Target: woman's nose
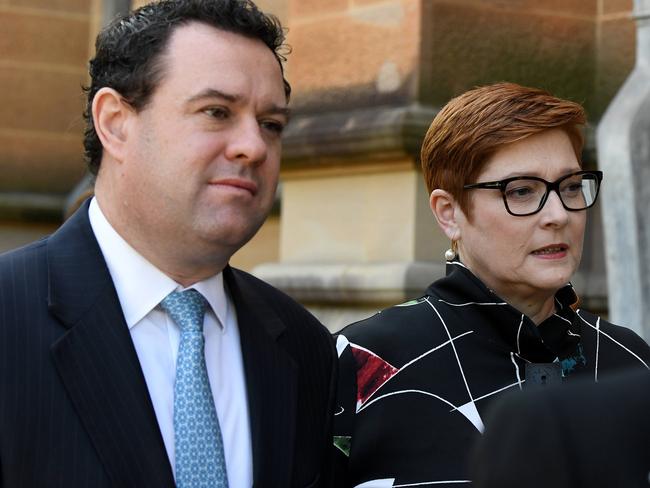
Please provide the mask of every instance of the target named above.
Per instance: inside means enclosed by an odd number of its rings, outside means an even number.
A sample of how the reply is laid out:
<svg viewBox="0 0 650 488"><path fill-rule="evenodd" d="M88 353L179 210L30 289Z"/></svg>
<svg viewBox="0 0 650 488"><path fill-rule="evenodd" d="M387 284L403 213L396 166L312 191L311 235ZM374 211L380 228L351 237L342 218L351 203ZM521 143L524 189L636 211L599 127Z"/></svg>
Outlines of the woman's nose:
<svg viewBox="0 0 650 488"><path fill-rule="evenodd" d="M553 189L549 194L544 206L541 211L542 215L542 220L544 225L565 225L568 221L568 212L562 202L558 193Z"/></svg>

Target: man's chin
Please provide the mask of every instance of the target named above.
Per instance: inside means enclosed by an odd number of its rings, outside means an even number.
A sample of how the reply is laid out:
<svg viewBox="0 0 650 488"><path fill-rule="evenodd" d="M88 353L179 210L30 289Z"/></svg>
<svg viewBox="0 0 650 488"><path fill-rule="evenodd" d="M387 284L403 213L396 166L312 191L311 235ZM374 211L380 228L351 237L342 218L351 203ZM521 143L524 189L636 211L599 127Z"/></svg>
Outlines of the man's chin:
<svg viewBox="0 0 650 488"><path fill-rule="evenodd" d="M249 223L251 225L241 225L241 222L230 225L225 223L221 223L208 230L204 235L204 239L210 243L216 248L231 248L233 253L252 239L257 233L265 221L263 219L261 222Z"/></svg>

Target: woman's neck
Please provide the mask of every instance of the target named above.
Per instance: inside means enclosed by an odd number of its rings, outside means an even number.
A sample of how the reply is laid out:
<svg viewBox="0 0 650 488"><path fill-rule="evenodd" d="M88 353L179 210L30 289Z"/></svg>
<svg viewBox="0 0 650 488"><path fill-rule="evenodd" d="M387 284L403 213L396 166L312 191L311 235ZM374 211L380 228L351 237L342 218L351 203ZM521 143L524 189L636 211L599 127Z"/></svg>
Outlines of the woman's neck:
<svg viewBox="0 0 650 488"><path fill-rule="evenodd" d="M555 295L556 291L542 290L523 286L519 287L515 284L506 288L505 286L499 287L497 283L492 283L489 276L482 276L465 264L464 266L468 269L491 290L501 298L528 317L537 325L538 325L555 313Z"/></svg>
<svg viewBox="0 0 650 488"><path fill-rule="evenodd" d="M537 325L541 324L545 320L555 313L555 302L554 295L552 295L545 300L539 301L538 297L511 297L499 295L503 298L511 305L527 316Z"/></svg>

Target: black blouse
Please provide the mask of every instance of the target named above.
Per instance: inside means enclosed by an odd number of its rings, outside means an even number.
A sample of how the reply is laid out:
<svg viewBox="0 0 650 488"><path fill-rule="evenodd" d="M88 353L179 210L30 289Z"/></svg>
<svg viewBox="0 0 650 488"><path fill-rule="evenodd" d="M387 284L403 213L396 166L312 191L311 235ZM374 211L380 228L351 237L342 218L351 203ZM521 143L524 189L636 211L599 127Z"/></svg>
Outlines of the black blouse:
<svg viewBox="0 0 650 488"><path fill-rule="evenodd" d="M340 360L339 396L334 428L335 462L335 487L357 486L367 488L422 486L448 487L469 486L466 463L470 448L484 428L485 411L493 400L505 392L545 383L568 382L575 377L592 377L595 381L623 368L647 368L650 363L650 347L632 331L609 323L597 316L571 307L578 299L570 284L556 292L556 313L537 326L529 318L494 294L459 261L447 264L447 276L433 283L421 298L392 307L342 330L337 337L337 348Z"/></svg>

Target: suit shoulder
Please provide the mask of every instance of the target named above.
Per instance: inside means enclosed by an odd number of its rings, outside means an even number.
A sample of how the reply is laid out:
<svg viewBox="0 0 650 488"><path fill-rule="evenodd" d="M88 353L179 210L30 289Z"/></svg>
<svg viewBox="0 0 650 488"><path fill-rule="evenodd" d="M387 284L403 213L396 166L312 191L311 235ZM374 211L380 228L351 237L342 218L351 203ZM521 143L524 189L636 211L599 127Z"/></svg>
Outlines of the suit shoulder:
<svg viewBox="0 0 650 488"><path fill-rule="evenodd" d="M235 278L246 283L247 286L253 288L258 295L277 313L285 319L285 323L288 327L301 331L305 329L320 336L327 336L328 340L331 340L329 332L321 322L303 306L284 292L264 281L245 271L235 268L229 267Z"/></svg>
<svg viewBox="0 0 650 488"><path fill-rule="evenodd" d="M47 291L47 266L45 241L43 240L0 254L0 344L7 341L6 332L24 330L37 324L39 315L45 310ZM29 321L24 320L26 316L30 317Z"/></svg>
<svg viewBox="0 0 650 488"><path fill-rule="evenodd" d="M41 261L45 256L47 238L43 238L39 240L26 245L0 254L0 283L9 281L13 281L13 279L17 273L21 273L23 281L26 277L23 275L31 269L39 268Z"/></svg>
<svg viewBox="0 0 650 488"><path fill-rule="evenodd" d="M16 248L0 253L0 263L4 264L18 259L24 259L24 257L33 257L36 252L36 254L44 252L48 237L48 236Z"/></svg>
<svg viewBox="0 0 650 488"><path fill-rule="evenodd" d="M232 271L234 276L243 281L246 282L247 286L255 288L255 291L266 298L271 305L278 305L283 308L287 307L307 314L315 320L316 320L303 306L284 292L264 281L245 271L235 268L230 268Z"/></svg>
<svg viewBox="0 0 650 488"><path fill-rule="evenodd" d="M297 302L282 291L270 284L258 278L250 273L240 269L232 267L230 269L235 277L244 281L250 286L257 288L257 291L263 294L267 294L284 300L297 306L302 307Z"/></svg>

